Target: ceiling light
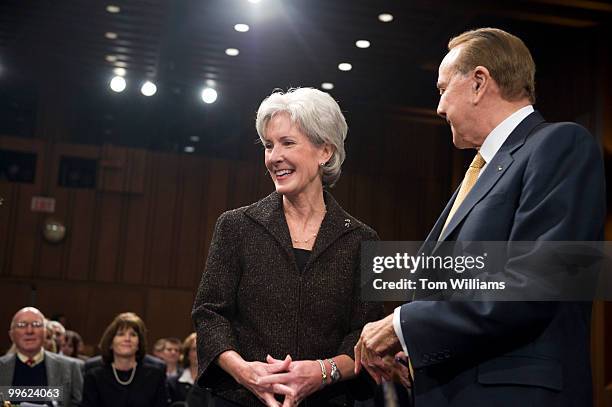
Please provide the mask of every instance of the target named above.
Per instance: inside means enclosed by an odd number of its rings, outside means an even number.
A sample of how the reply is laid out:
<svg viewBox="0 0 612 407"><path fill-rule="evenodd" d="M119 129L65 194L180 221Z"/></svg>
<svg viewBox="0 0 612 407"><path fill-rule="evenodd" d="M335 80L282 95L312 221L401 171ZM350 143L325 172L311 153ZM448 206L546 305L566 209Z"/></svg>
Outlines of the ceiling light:
<svg viewBox="0 0 612 407"><path fill-rule="evenodd" d="M113 73L118 76L125 76L126 74L126 69L124 68L118 67L113 69Z"/></svg>
<svg viewBox="0 0 612 407"><path fill-rule="evenodd" d="M352 65L349 63L347 63L343 62L338 65L338 69L342 71L350 71L352 69Z"/></svg>
<svg viewBox="0 0 612 407"><path fill-rule="evenodd" d="M113 62L117 61L117 56L113 55L106 55L105 60L108 62Z"/></svg>
<svg viewBox="0 0 612 407"><path fill-rule="evenodd" d="M325 82L321 84L321 88L325 90L332 90L334 88L334 84L329 82Z"/></svg>
<svg viewBox="0 0 612 407"><path fill-rule="evenodd" d="M110 82L110 88L114 91L119 93L120 92L124 91L126 87L126 81L123 77L119 76L114 76Z"/></svg>
<svg viewBox="0 0 612 407"><path fill-rule="evenodd" d="M195 150L196 149L192 146L185 146L184 149L185 152L188 153L193 153Z"/></svg>
<svg viewBox="0 0 612 407"><path fill-rule="evenodd" d="M234 27L235 30L239 32L245 32L249 31L250 27L246 24L236 24Z"/></svg>
<svg viewBox="0 0 612 407"><path fill-rule="evenodd" d="M256 4L260 2L260 0L247 0L251 3Z"/></svg>
<svg viewBox="0 0 612 407"><path fill-rule="evenodd" d="M388 13L381 13L383 14L379 14L378 17L379 21L386 23L393 21L394 18L393 15L392 15Z"/></svg>
<svg viewBox="0 0 612 407"><path fill-rule="evenodd" d="M117 39L118 37L118 35L114 32L106 32L105 35L106 38L109 39Z"/></svg>
<svg viewBox="0 0 612 407"><path fill-rule="evenodd" d="M122 61L117 61L116 63L115 61L115 66L123 68L126 68L127 67L127 63Z"/></svg>
<svg viewBox="0 0 612 407"><path fill-rule="evenodd" d="M235 48L229 48L225 50L226 55L231 56L235 56L239 55L239 50Z"/></svg>
<svg viewBox="0 0 612 407"><path fill-rule="evenodd" d="M208 88L204 88L201 94L202 99L205 103L210 104L214 103L217 99L218 94L216 90L212 88L206 87Z"/></svg>
<svg viewBox="0 0 612 407"><path fill-rule="evenodd" d="M195 143L199 142L200 141L200 137L198 136L190 136L190 141L194 142Z"/></svg>
<svg viewBox="0 0 612 407"><path fill-rule="evenodd" d="M107 5L106 10L107 12L115 14L120 12L120 7L115 5Z"/></svg>
<svg viewBox="0 0 612 407"><path fill-rule="evenodd" d="M150 81L146 81L142 86L141 89L141 93L145 96L150 97L148 96L152 96L156 93L157 89L156 85Z"/></svg>
<svg viewBox="0 0 612 407"><path fill-rule="evenodd" d="M363 48L361 49L369 48L371 44L370 45L370 41L366 40L357 40L355 44L358 48Z"/></svg>

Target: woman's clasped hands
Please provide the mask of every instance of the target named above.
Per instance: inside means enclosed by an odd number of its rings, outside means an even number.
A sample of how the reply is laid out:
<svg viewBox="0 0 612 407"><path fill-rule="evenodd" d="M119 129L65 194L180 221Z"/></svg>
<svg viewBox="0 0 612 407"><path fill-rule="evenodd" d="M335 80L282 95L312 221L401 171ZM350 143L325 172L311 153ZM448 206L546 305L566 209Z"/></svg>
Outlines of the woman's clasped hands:
<svg viewBox="0 0 612 407"><path fill-rule="evenodd" d="M240 384L247 388L269 407L287 407L296 406L307 397L321 388L323 384L320 365L317 361L309 360L293 361L289 354L283 360L275 359L269 355L266 359L267 363L259 362L246 362L240 376ZM274 396L279 395L285 396L282 404Z"/></svg>

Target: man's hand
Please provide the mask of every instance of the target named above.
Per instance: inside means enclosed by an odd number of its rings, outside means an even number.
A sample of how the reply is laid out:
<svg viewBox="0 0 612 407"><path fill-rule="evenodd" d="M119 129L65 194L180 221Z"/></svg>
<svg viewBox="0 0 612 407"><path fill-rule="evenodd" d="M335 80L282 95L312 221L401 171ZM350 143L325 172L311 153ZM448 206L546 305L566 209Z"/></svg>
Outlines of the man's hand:
<svg viewBox="0 0 612 407"><path fill-rule="evenodd" d="M395 333L393 326L393 314L390 315L381 320L366 324L363 329L360 338L355 347L355 373L358 374L363 366L379 385L382 379L391 380L394 369L394 357L396 353L402 350L399 339Z"/></svg>

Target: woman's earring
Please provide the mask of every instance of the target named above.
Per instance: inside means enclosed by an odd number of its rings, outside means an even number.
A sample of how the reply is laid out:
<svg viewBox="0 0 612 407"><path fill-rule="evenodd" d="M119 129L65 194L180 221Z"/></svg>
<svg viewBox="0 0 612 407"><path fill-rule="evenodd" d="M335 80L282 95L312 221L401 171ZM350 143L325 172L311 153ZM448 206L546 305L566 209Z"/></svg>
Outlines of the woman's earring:
<svg viewBox="0 0 612 407"><path fill-rule="evenodd" d="M327 164L325 163L320 163L319 166L321 167L323 167Z"/></svg>

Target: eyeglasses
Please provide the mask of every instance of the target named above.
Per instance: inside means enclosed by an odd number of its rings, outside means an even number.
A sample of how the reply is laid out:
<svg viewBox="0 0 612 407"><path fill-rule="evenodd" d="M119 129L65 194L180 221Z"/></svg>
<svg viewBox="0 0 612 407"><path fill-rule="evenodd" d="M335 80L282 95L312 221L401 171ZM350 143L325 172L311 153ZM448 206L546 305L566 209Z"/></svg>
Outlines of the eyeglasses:
<svg viewBox="0 0 612 407"><path fill-rule="evenodd" d="M19 321L15 323L14 322L14 327L21 329L25 329L29 326L30 326L35 329L38 328L42 328L45 324L41 321L34 321L30 322L24 321Z"/></svg>

